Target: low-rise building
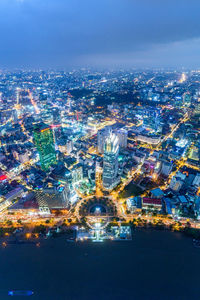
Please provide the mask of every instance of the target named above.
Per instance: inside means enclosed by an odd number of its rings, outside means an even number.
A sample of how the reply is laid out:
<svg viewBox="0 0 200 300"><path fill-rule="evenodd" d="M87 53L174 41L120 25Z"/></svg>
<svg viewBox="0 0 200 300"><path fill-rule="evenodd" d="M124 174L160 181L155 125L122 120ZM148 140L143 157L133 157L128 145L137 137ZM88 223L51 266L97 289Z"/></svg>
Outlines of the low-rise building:
<svg viewBox="0 0 200 300"><path fill-rule="evenodd" d="M141 210L142 206L142 200L140 196L136 197L129 198L126 200L127 210L131 212L132 213L136 212Z"/></svg>
<svg viewBox="0 0 200 300"><path fill-rule="evenodd" d="M151 208L161 209L162 207L162 200L157 198L151 198L143 197L142 200L142 208L148 208L153 207Z"/></svg>

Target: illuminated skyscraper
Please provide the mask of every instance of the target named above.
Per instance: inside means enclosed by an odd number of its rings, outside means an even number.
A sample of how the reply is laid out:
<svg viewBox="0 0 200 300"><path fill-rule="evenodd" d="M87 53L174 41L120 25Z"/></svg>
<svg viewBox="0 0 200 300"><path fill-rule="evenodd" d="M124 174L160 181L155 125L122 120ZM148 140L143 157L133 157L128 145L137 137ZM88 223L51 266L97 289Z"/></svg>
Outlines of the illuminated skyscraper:
<svg viewBox="0 0 200 300"><path fill-rule="evenodd" d="M52 110L52 125L54 136L55 141L56 145L58 141L62 136L63 135L62 124L61 117L59 108L57 107L53 107Z"/></svg>
<svg viewBox="0 0 200 300"><path fill-rule="evenodd" d="M98 131L97 137L98 147L98 151L99 153L103 153L104 152L104 148L105 142L108 136L109 136L112 129L110 126L107 126L102 129ZM113 130L113 133L118 137L119 143L120 148L127 148L127 140L128 134L127 130L120 128L122 129L118 129L118 128Z"/></svg>
<svg viewBox="0 0 200 300"><path fill-rule="evenodd" d="M53 121L53 125L60 125L61 123L61 119L60 112L58 107L53 107L52 110Z"/></svg>
<svg viewBox="0 0 200 300"><path fill-rule="evenodd" d="M118 138L115 134L111 133L110 133L105 142L104 147L103 167L103 185L104 189L108 190L112 190L119 182L118 171L118 164L119 146L119 142Z"/></svg>
<svg viewBox="0 0 200 300"><path fill-rule="evenodd" d="M43 123L41 123L35 127L34 132L34 141L36 146L39 153L40 158L41 166L43 170L48 170L51 165L56 162L56 154L54 142L53 137L53 133L50 127L47 125Z"/></svg>
<svg viewBox="0 0 200 300"><path fill-rule="evenodd" d="M99 130L97 135L98 145L98 151L99 153L103 153L104 151L104 146L106 138L109 136L110 129L111 130L109 126L107 126L103 128L104 129Z"/></svg>
<svg viewBox="0 0 200 300"><path fill-rule="evenodd" d="M116 134L119 140L119 146L122 148L127 148L127 140L128 134L127 130L123 129L118 129L120 130L115 130L115 134Z"/></svg>

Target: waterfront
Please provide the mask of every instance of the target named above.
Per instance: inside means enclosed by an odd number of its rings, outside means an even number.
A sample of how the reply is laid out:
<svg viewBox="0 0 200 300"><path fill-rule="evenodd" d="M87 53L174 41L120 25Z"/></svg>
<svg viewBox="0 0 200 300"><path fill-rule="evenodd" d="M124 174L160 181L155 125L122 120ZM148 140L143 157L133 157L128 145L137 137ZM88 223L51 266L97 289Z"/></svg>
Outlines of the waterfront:
<svg viewBox="0 0 200 300"><path fill-rule="evenodd" d="M199 299L200 290L199 285L200 249L194 247L192 243L192 239L184 237L182 234L163 231L140 230L134 232L132 241L120 242L113 242L93 243L91 242L67 243L64 236L41 241L41 246L37 247L31 244L9 245L5 248L0 248L0 299L11 299L7 295L8 290L34 290L34 295L29 299L55 300L87 300L100 299L112 300L131 299L176 300Z"/></svg>

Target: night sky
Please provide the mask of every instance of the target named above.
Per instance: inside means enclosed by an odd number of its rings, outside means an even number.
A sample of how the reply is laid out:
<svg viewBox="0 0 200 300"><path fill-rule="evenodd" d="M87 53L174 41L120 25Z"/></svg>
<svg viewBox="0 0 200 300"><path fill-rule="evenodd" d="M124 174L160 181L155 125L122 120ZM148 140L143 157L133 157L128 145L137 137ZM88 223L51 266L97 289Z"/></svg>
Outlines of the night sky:
<svg viewBox="0 0 200 300"><path fill-rule="evenodd" d="M200 67L200 0L194 0L0 0L0 68L50 68L54 67L69 68L82 66L123 67L163 67L178 68L183 67L196 69Z"/></svg>

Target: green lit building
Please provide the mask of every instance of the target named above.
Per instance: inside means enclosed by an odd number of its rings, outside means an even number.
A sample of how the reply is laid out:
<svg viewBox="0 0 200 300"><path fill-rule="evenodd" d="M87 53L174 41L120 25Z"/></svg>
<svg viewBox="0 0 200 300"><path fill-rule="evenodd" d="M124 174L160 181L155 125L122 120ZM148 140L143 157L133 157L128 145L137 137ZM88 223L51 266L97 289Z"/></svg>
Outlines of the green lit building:
<svg viewBox="0 0 200 300"><path fill-rule="evenodd" d="M39 153L41 166L43 170L48 170L50 166L56 162L56 154L54 142L53 133L51 128L47 125L43 123L39 123L34 129L34 142L36 146Z"/></svg>

